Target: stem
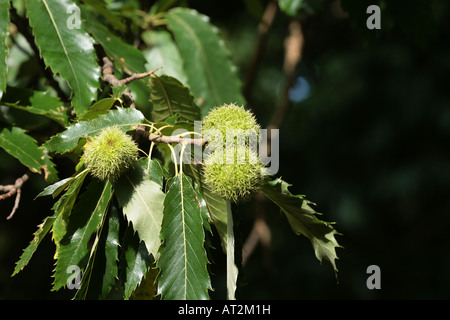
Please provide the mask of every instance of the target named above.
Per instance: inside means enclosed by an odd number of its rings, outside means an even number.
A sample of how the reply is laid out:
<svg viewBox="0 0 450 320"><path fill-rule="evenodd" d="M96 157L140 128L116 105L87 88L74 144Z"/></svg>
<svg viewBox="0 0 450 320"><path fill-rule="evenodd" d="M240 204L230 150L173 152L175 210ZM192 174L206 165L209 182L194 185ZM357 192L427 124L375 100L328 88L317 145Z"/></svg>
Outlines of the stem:
<svg viewBox="0 0 450 320"><path fill-rule="evenodd" d="M176 155L175 151L172 145L168 144L166 145L170 148L174 163L175 173L176 177L178 174L178 169Z"/></svg>
<svg viewBox="0 0 450 320"><path fill-rule="evenodd" d="M183 172L183 157L186 146L186 143L183 143L181 148L180 155L180 174L184 173Z"/></svg>
<svg viewBox="0 0 450 320"><path fill-rule="evenodd" d="M152 153L155 143L152 141L149 149L148 160L147 172L148 172L150 165L150 164Z"/></svg>
<svg viewBox="0 0 450 320"><path fill-rule="evenodd" d="M148 154L143 150L139 148L137 149L146 155L149 159L149 154Z"/></svg>
<svg viewBox="0 0 450 320"><path fill-rule="evenodd" d="M231 207L231 202L227 199L227 300L236 300L235 295L238 270L235 264L235 255L234 253L235 243L233 225L233 217Z"/></svg>

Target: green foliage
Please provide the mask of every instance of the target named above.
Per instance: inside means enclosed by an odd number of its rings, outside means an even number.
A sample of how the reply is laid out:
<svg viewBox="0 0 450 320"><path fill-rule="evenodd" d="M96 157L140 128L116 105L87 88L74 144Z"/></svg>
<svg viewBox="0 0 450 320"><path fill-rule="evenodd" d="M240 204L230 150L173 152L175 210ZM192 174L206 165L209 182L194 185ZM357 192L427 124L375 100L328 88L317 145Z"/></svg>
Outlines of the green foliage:
<svg viewBox="0 0 450 320"><path fill-rule="evenodd" d="M159 77L155 76L150 78L149 85L151 94L150 97L153 107L153 118L155 122L163 121L172 116L177 115L182 119L193 121L200 119L200 109L195 103L194 98L187 87L184 87L181 82L174 78L166 75L163 75Z"/></svg>
<svg viewBox="0 0 450 320"><path fill-rule="evenodd" d="M187 78L188 85L195 97L200 100L202 107L202 113L206 114L211 107L217 106L227 103L235 103L239 105L244 105L244 100L240 92L240 82L238 77L236 68L230 61L229 57L230 55L218 33L217 29L209 23L209 19L193 10L184 8L176 8L167 12L166 17L169 29L173 34L178 45L180 53L183 58L184 68Z"/></svg>
<svg viewBox="0 0 450 320"><path fill-rule="evenodd" d="M12 117L1 116L0 147L34 174L43 174L49 184L36 198L51 196L55 201L52 215L45 218L16 264L13 275L18 274L27 265L46 235L50 234L55 247L55 263L52 291L68 287L71 275L68 271L73 265L80 269L79 286L73 296L77 299L105 299L112 296L127 299L154 298L163 299L209 299L212 288L209 251L211 247L208 237L219 237L223 252L227 255L227 276L228 298L234 299L237 286L239 260L234 255L240 247L235 239L235 227L230 200L247 195L257 187L282 210L295 233L305 235L311 242L317 258L329 260L335 270L337 242L332 224L319 220L309 201L302 196L292 196L283 180L267 181L261 178L261 162L250 168L247 164L237 167L238 173L223 165L209 167L220 171L220 178L228 191L221 192L202 163L181 163L189 142L177 143L145 139L150 136L167 136L179 129L187 129L188 133L171 138L198 138L199 132L193 132L194 123L216 106L227 104L226 112L213 110L205 126L221 130L237 128L259 130L255 118L240 105L245 105L238 73L230 58L230 53L217 29L207 17L191 9L167 6L157 1L147 14L142 11L121 10L122 2L112 6L102 1L78 1L75 7L80 9L82 22L80 28L69 28L67 23L70 1L42 0L24 2L26 15L14 14L17 25L27 23L33 33L26 34L27 28L21 30L35 50L36 59L41 57L47 70L39 74L39 86L24 89L14 82L7 83L6 54L9 50L2 45L0 51L0 103L9 111L19 111L33 118L23 127ZM104 78L100 81L103 58L108 58L114 66L112 75L116 80L162 66L162 75L153 74L119 85ZM0 1L0 44L8 41L9 1ZM70 175L59 178L53 158L70 161ZM143 48L136 48L129 34L136 34ZM34 119L45 120L28 133L25 127L34 125ZM118 154L108 147L123 147ZM99 145L105 133L110 136ZM251 155L245 144L245 155Z"/></svg>
<svg viewBox="0 0 450 320"><path fill-rule="evenodd" d="M35 140L26 133L23 129L16 127L12 127L11 129L5 128L0 132L0 147L2 148L11 155L19 160L24 165L28 167L32 172L39 173L43 170L44 171L46 180L51 181L55 181L57 178L57 173L52 162L51 161L49 156L40 148L38 146Z"/></svg>
<svg viewBox="0 0 450 320"><path fill-rule="evenodd" d="M52 120L59 124L60 126L65 127L69 125L67 107L63 104L59 98L52 95L47 92L27 90L19 89L9 87L7 92L3 98L3 102L7 106L33 114L42 116ZM12 102L7 102L11 100Z"/></svg>
<svg viewBox="0 0 450 320"><path fill-rule="evenodd" d="M159 291L162 299L173 299L177 300L184 299L208 299L208 291L211 287L209 275L207 269L207 258L204 246L205 240L203 222L199 203L190 180L182 172L172 180L164 202L164 210L161 231L162 244L160 250L160 256L156 266L161 270L159 278Z"/></svg>
<svg viewBox="0 0 450 320"><path fill-rule="evenodd" d="M71 88L73 96L71 101L75 112L78 114L83 114L91 103L96 97L100 74L94 49L94 42L90 36L81 28L69 29L66 24L68 8L74 4L67 0L48 0L36 1L26 0L27 15L32 28L36 43L45 62L47 67L51 68L54 74L60 75L62 79L66 80Z"/></svg>
<svg viewBox="0 0 450 320"><path fill-rule="evenodd" d="M163 214L165 193L161 190L163 187L152 179L158 179L148 173L142 162L136 163L133 169L123 175L119 181L115 184L116 193L119 204L123 209L124 215L145 245L149 253L156 257L160 246L160 240L159 236L161 229L161 225ZM149 162L156 162L152 158ZM162 173L159 178L162 180ZM157 174L153 170L152 174Z"/></svg>
<svg viewBox="0 0 450 320"><path fill-rule="evenodd" d="M338 233L333 227L332 224L321 220L317 218L318 213L310 206L314 203L307 200L304 195L293 195L288 191L289 184L279 178L265 184L262 188L263 193L276 204L280 207L281 211L285 214L294 232L306 236L312 243L316 256L319 261L326 259L331 263L335 271L337 272L335 261L337 258L336 249L339 245L335 237Z"/></svg>

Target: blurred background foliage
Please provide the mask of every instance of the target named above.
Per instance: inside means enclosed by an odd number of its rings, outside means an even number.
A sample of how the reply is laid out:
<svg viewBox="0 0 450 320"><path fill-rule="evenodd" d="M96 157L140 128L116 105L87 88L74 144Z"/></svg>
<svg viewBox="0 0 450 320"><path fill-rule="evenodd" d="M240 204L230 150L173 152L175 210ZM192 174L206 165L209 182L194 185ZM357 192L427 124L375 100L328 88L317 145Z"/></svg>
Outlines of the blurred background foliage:
<svg viewBox="0 0 450 320"><path fill-rule="evenodd" d="M288 110L280 127L280 169L278 175L292 184L292 194L306 194L308 198L318 204L316 209L324 214L323 220L336 222L335 228L343 235L337 239L344 248L338 250L338 282L328 261L320 264L315 257L309 241L293 234L288 224L276 208L267 203L262 204L271 234L270 246L257 245L243 268L238 298L257 299L450 299L450 238L448 234L450 223L449 183L450 179L450 105L448 79L450 68L450 3L445 0L384 1L334 0L304 0L302 6L291 15L278 10L268 33L260 58L253 85L245 96L263 127L268 125L275 110L282 100L284 87L289 83L283 70L285 40L292 20L300 21L304 42L301 60L295 69ZM11 221L5 219L13 205L14 198L1 201L0 234L0 299L56 299L73 297L72 291L50 292L54 248L49 237L44 241L26 269L14 278L9 277L23 249L27 246L37 225L51 212L52 200L43 198L32 200L46 185L43 179L35 176L23 186L20 208ZM213 24L217 25L227 43L244 83L261 39L258 26L269 1L258 0L208 1L179 1L210 17ZM23 166L0 150L0 184L10 184L25 172ZM246 240L261 204L249 202L236 209L240 224L241 242ZM225 260L217 249L212 267L214 292L211 297L223 298L225 290ZM381 7L381 30L368 30L366 26L366 7L375 3ZM366 288L367 267L374 264L381 268L381 290L370 290ZM21 70L22 78L33 77L36 69L31 60L28 69ZM65 160L57 161L61 177L65 177ZM13 44L11 62L20 54ZM139 1L121 1L131 5L139 6Z"/></svg>

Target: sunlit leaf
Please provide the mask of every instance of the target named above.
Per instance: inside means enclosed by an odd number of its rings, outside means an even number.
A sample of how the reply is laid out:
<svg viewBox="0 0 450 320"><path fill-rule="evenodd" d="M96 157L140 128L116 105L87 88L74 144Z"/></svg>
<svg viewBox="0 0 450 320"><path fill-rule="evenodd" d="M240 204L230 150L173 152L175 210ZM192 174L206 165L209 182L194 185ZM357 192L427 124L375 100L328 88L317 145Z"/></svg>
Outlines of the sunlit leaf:
<svg viewBox="0 0 450 320"><path fill-rule="evenodd" d="M103 129L109 126L116 125L120 127L124 130L131 130L136 125L140 123L144 120L144 117L139 110L130 108L119 108L116 110L110 110L108 113L91 120L78 122L69 127L64 131L54 136L43 145L46 149L59 153L64 153L70 151L76 147L79 139L85 137L89 137L94 135Z"/></svg>
<svg viewBox="0 0 450 320"><path fill-rule="evenodd" d="M116 194L119 204L123 209L124 214L127 220L131 223L133 228L137 233L141 241L145 243L148 252L156 258L161 241L159 237L163 216L163 205L165 194L163 193L159 184L151 179L146 170L139 161L132 169L125 173L115 184Z"/></svg>
<svg viewBox="0 0 450 320"><path fill-rule="evenodd" d="M51 195L55 197L72 182L75 178L76 177L71 177L59 181L53 184L48 186L41 192L35 198L44 196Z"/></svg>
<svg viewBox="0 0 450 320"><path fill-rule="evenodd" d="M183 67L183 60L175 43L170 33L164 30L153 30L142 33L142 37L148 46L148 47L143 53L147 61L146 66L148 70L153 70L159 67L164 67L161 71L162 73L175 78L182 83L187 83L187 79Z"/></svg>

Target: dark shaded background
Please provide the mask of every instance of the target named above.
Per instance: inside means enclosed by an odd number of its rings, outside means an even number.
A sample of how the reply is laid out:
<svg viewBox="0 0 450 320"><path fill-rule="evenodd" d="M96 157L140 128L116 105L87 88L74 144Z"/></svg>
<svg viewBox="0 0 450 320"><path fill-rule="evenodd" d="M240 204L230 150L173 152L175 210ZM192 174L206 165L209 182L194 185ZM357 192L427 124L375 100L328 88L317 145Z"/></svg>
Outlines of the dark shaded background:
<svg viewBox="0 0 450 320"><path fill-rule="evenodd" d="M337 238L344 249L338 249L338 284L329 262L318 263L308 239L293 234L286 220L271 203L264 203L267 221L273 235L269 253L260 246L256 247L242 273L242 284L237 297L252 299L450 299L450 238L448 234L450 223L449 181L450 177L450 101L449 97L450 51L450 4L447 0L381 1L341 1L346 14L334 8L334 1L308 1L320 4L310 12L300 15L305 42L302 60L296 71L297 79L290 110L280 129L280 169L278 176L293 184L291 193L304 194L315 203L324 220L336 222L335 228L343 235ZM13 278L9 278L23 249L27 246L37 225L50 213L51 199L32 200L46 184L36 177L25 184L20 208L11 222L5 219L13 205L13 198L0 202L2 216L0 220L0 299L38 299L69 298L73 295L70 291L50 293L54 247L48 237L41 245L26 269ZM189 1L190 6L211 17L211 21L219 26L244 80L258 41L258 19L267 1ZM283 42L288 33L288 25L292 18L279 11L270 31L250 97L249 103L263 126L267 125L281 97L286 80L282 68L284 53ZM4 152L0 152L0 184L9 184L26 171ZM218 252L213 267L214 298L224 298L225 280L224 257ZM255 213L255 203L248 203L235 210L240 219L241 235L243 241L250 231ZM379 4L382 8L382 30L366 29L366 9L369 4ZM367 267L373 264L381 267L381 290L370 290L366 287Z"/></svg>

